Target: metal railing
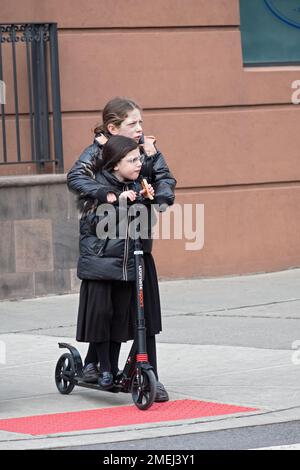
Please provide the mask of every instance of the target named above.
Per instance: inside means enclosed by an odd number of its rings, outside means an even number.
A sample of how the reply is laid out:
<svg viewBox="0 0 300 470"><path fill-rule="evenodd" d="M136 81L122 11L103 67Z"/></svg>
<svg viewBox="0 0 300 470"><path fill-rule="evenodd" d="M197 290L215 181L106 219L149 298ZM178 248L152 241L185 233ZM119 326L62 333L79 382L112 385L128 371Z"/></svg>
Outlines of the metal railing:
<svg viewBox="0 0 300 470"><path fill-rule="evenodd" d="M37 164L37 170L42 169L47 162L52 162L57 172L63 172L62 132L60 94L57 30L57 23L36 24L21 23L23 24L0 24L0 84L2 84L2 101L0 101L1 115L0 125L2 138L2 156L0 144L0 165L31 163ZM22 142L21 136L25 135L27 142ZM15 132L11 130L15 126Z"/></svg>

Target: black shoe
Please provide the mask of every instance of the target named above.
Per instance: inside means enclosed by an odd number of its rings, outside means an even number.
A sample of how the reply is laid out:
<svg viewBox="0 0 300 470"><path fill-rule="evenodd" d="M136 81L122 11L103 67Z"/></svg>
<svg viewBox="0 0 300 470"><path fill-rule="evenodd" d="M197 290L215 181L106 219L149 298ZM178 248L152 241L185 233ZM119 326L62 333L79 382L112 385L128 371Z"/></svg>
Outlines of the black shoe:
<svg viewBox="0 0 300 470"><path fill-rule="evenodd" d="M120 386L120 380L121 380L123 375L122 371L118 371L117 373L112 373L113 377L113 383L111 388L107 389L105 389L109 392L116 393L118 393L123 390L122 389Z"/></svg>
<svg viewBox="0 0 300 470"><path fill-rule="evenodd" d="M122 380L123 375L123 371L119 370L117 371L119 372L113 373L113 381L114 385L119 385L121 378Z"/></svg>
<svg viewBox="0 0 300 470"><path fill-rule="evenodd" d="M154 401L157 402L164 402L169 401L169 396L167 392L162 383L158 382L157 381L157 386L156 395Z"/></svg>
<svg viewBox="0 0 300 470"><path fill-rule="evenodd" d="M107 389L111 388L113 385L113 374L110 372L105 371L100 373L98 380L98 383L102 388Z"/></svg>
<svg viewBox="0 0 300 470"><path fill-rule="evenodd" d="M90 363L86 365L85 365L82 370L82 378L85 382L90 383L96 383L98 380L99 376L99 372L96 364L94 363Z"/></svg>

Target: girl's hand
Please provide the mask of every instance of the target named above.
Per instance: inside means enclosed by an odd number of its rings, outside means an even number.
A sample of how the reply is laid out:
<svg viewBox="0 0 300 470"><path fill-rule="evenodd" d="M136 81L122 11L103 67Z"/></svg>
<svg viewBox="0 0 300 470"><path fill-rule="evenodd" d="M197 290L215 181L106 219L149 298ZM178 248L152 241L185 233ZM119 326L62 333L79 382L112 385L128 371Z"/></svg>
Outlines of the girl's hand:
<svg viewBox="0 0 300 470"><path fill-rule="evenodd" d="M96 140L100 143L98 144L104 145L107 141L108 140L102 133L100 136L96 137Z"/></svg>
<svg viewBox="0 0 300 470"><path fill-rule="evenodd" d="M150 156L156 154L157 151L154 144L155 144L156 140L154 136L144 136L144 142L143 147L147 155Z"/></svg>
<svg viewBox="0 0 300 470"><path fill-rule="evenodd" d="M127 199L127 198L131 201L133 202L136 198L137 197L136 192L135 192L132 190L127 190L129 191L125 191L120 194L119 199L119 200L122 199Z"/></svg>
<svg viewBox="0 0 300 470"><path fill-rule="evenodd" d="M151 184L148 183L148 191L153 198L155 194L155 193L154 189ZM144 198L148 198L147 192L146 189L144 189L140 191L140 194L143 195Z"/></svg>
<svg viewBox="0 0 300 470"><path fill-rule="evenodd" d="M117 201L117 198L115 194L111 192L110 192L108 193L107 194L107 202L109 203L113 203Z"/></svg>

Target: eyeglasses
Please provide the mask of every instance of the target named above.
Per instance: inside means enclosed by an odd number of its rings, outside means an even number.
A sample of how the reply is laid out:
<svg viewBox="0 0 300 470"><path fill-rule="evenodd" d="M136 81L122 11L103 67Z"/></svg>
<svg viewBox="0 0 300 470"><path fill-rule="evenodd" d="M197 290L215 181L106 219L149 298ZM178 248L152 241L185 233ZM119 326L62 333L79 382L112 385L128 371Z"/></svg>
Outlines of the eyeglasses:
<svg viewBox="0 0 300 470"><path fill-rule="evenodd" d="M140 155L142 156L127 158L129 159L125 159L125 161L131 163L131 164L136 166L136 165L140 163L142 164L144 161L144 155Z"/></svg>

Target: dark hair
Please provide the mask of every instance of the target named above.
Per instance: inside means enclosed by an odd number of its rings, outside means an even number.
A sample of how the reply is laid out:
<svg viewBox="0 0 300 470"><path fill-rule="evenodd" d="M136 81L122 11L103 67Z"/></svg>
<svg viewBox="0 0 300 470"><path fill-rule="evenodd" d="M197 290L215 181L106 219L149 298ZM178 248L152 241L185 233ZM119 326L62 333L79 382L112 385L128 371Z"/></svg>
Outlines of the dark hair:
<svg viewBox="0 0 300 470"><path fill-rule="evenodd" d="M128 116L128 112L132 110L137 109L141 110L140 106L131 99L125 98L116 97L109 101L104 108L102 114L102 119L103 123L96 126L94 130L95 137L102 133L107 136L111 135L110 134L107 128L108 124L113 124L118 128L126 118Z"/></svg>
<svg viewBox="0 0 300 470"><path fill-rule="evenodd" d="M123 158L131 151L139 147L138 143L134 140L130 138L118 135L116 135L111 137L103 147L102 160L101 159L102 166L102 170L112 171L117 163Z"/></svg>

